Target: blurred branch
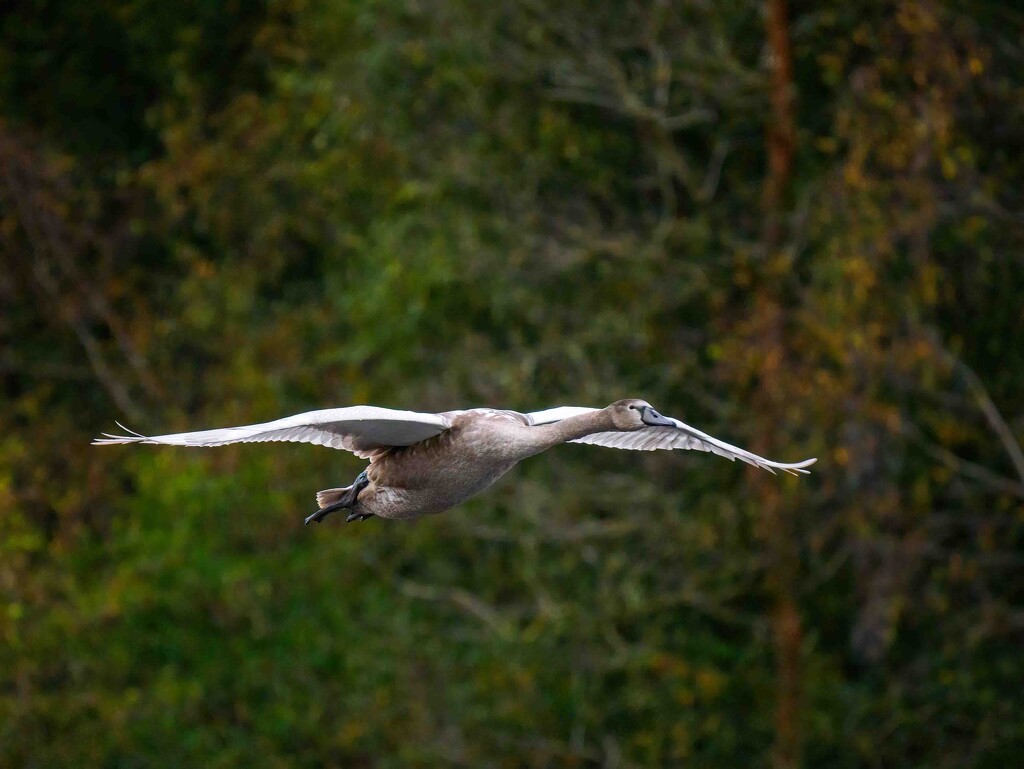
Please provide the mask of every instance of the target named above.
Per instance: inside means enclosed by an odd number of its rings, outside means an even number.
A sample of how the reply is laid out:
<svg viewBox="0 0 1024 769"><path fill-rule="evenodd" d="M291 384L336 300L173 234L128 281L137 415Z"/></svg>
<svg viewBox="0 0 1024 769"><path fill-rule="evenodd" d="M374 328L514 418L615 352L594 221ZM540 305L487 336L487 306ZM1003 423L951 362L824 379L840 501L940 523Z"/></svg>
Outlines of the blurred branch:
<svg viewBox="0 0 1024 769"><path fill-rule="evenodd" d="M984 384L974 371L961 359L948 350L942 350L946 359L963 378L980 409L1009 456L1020 479L1024 484L1024 453L1008 425L1002 416Z"/></svg>
<svg viewBox="0 0 1024 769"><path fill-rule="evenodd" d="M539 41L522 45L519 55L534 47L542 64L536 65L551 82L544 93L553 101L596 108L635 123L640 140L655 166L663 220L673 220L679 209L677 185L695 202L707 202L715 193L728 146L725 142L717 144L703 171L696 169L689 153L682 148L673 134L719 121L719 110L712 105L727 97L739 105L746 86L756 92L761 82L731 56L727 40L716 35L709 45L695 46L680 42L678 10L665 1L632 8L633 13L619 14L595 23L559 13L557 8L530 0L519 0L519 4L544 32ZM703 33L716 34L711 28ZM691 74L701 72L696 80Z"/></svg>
<svg viewBox="0 0 1024 769"><path fill-rule="evenodd" d="M551 765L552 761L558 759L562 765L580 765L580 762L588 762L593 765L610 766L621 766L607 761L604 753L609 753L607 741L603 752L580 745L570 745L539 736L526 737L510 734L494 734L493 737L498 746L507 750L513 750L521 755L525 753L532 756L534 760L528 763L532 765ZM614 751L615 743L612 739L610 743Z"/></svg>
<svg viewBox="0 0 1024 769"><path fill-rule="evenodd" d="M728 140L722 139L715 142L711 156L699 194L699 200L706 202L713 199L718 189L722 168L732 146Z"/></svg>
<svg viewBox="0 0 1024 769"><path fill-rule="evenodd" d="M76 263L90 247L103 248L102 238L90 231L76 232L62 210L75 208L59 179L49 179L42 158L0 126L0 197L10 200L18 223L32 252L30 274L46 301L43 311L44 318L57 317L69 327L85 353L95 377L122 411L136 419L142 411L115 369L80 308L81 303L70 299L69 294L82 301L96 318L102 320L148 395L155 399L161 398L161 389L149 369L144 358L99 287L92 284ZM12 255L16 248L8 235L7 248Z"/></svg>
<svg viewBox="0 0 1024 769"><path fill-rule="evenodd" d="M0 361L0 373L11 373L48 379L63 379L73 381L90 381L94 376L94 371L88 367L70 364L58 363L28 363L9 356L1 356Z"/></svg>
<svg viewBox="0 0 1024 769"><path fill-rule="evenodd" d="M924 449L927 454L961 475L972 478L986 484L992 489L1024 499L1024 485L1002 476L986 467L962 458L948 449L926 439L922 431L915 425L905 421L900 425L903 433L914 440Z"/></svg>
<svg viewBox="0 0 1024 769"><path fill-rule="evenodd" d="M409 597L437 602L449 602L478 619L491 629L495 634L506 638L512 636L512 628L509 622L496 610L481 599L461 588L451 588L426 585L407 580L400 580L396 584L400 592Z"/></svg>
<svg viewBox="0 0 1024 769"><path fill-rule="evenodd" d="M494 527L482 525L472 525L467 529L470 535L482 540L513 543L527 540L546 543L559 543L578 542L596 539L606 539L623 537L633 534L642 528L640 524L633 520L621 520L584 522L567 528L547 528L539 531L533 530L528 533L518 533L511 531L506 527Z"/></svg>
<svg viewBox="0 0 1024 769"><path fill-rule="evenodd" d="M755 616L742 613L726 606L724 601L732 597L739 597L746 592L747 586L731 591L729 595L717 596L715 601L694 585L687 585L669 593L659 594L646 603L637 616L660 613L667 610L684 606L704 615L713 620L731 626L749 627L757 621Z"/></svg>
<svg viewBox="0 0 1024 769"><path fill-rule="evenodd" d="M21 192L22 188L17 179L4 144L0 141L0 158L7 195L14 203L19 215L19 221L33 249L31 273L48 300L48 305L53 311L47 315L55 314L71 329L85 353L95 377L122 411L133 418L139 418L141 411L107 361L100 344L64 297L56 280L51 273L47 255L46 240L36 219L33 208Z"/></svg>
<svg viewBox="0 0 1024 769"><path fill-rule="evenodd" d="M997 490L1024 498L1024 451L981 379L966 362L942 343L940 334L935 328L925 327L920 332L942 363L963 382L971 399L983 416L990 429L1007 455L1020 481L1011 480L992 470L977 463L964 459L948 449L927 439L919 427L904 421L901 425L901 430L923 447L928 454L960 474L982 482ZM959 404L955 399L940 392L932 395L948 408Z"/></svg>

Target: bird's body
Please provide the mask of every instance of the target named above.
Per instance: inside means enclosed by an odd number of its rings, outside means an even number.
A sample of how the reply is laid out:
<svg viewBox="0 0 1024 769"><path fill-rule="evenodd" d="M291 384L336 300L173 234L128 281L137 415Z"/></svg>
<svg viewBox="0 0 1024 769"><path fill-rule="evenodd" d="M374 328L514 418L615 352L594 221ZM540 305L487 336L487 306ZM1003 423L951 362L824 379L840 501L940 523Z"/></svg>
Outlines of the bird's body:
<svg viewBox="0 0 1024 769"><path fill-rule="evenodd" d="M725 443L673 419L661 416L643 400L622 400L603 409L562 407L527 414L486 408L429 414L362 406L318 411L257 425L150 437L138 435L100 437L95 443L147 443L193 446L213 446L236 442L299 441L346 449L371 462L352 486L322 491L316 496L320 509L306 520L318 522L334 510L350 510L349 521L371 517L409 519L442 512L485 490L521 460L561 443L580 442L634 450L685 448L708 451L770 470L781 469L795 474L816 460L792 464L776 463Z"/></svg>
<svg viewBox="0 0 1024 769"><path fill-rule="evenodd" d="M366 472L370 485L360 493L352 509L352 513L374 515L384 518L403 519L442 512L488 488L522 459L534 453L528 432L530 428L522 415L481 409L453 414L450 429L424 441L405 447L396 447L372 458Z"/></svg>

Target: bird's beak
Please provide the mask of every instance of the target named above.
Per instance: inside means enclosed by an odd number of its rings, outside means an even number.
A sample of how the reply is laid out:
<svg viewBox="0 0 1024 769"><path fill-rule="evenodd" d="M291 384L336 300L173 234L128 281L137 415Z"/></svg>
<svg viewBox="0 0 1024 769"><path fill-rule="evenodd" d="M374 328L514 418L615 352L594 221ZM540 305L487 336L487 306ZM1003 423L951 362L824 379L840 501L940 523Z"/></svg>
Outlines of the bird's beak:
<svg viewBox="0 0 1024 769"><path fill-rule="evenodd" d="M676 425L674 421L661 415L650 406L644 406L641 411L641 419L644 424L650 426L664 426L675 427Z"/></svg>

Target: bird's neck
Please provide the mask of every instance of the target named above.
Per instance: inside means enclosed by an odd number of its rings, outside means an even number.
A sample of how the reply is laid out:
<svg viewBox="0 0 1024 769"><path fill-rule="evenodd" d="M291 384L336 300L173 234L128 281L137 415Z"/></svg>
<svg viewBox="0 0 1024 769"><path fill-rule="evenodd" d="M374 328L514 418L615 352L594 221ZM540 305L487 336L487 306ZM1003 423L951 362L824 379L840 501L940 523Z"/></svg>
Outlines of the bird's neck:
<svg viewBox="0 0 1024 769"><path fill-rule="evenodd" d="M594 433L616 431L611 414L607 409L595 411L567 418L550 424L540 425L530 428L531 437L536 441L538 452L559 444L578 439Z"/></svg>

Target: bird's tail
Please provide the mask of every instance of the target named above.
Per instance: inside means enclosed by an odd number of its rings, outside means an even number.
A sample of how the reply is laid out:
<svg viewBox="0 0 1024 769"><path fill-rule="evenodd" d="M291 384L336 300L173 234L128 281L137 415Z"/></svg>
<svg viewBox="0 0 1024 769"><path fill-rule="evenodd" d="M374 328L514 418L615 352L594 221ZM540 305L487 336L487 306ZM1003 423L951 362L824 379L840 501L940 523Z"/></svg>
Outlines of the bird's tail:
<svg viewBox="0 0 1024 769"><path fill-rule="evenodd" d="M317 492L316 498L319 508L322 509L335 504L340 501L345 494L350 491L352 487L348 487L327 489Z"/></svg>

